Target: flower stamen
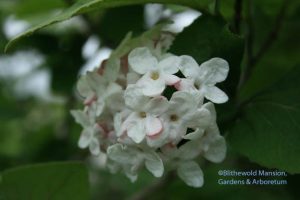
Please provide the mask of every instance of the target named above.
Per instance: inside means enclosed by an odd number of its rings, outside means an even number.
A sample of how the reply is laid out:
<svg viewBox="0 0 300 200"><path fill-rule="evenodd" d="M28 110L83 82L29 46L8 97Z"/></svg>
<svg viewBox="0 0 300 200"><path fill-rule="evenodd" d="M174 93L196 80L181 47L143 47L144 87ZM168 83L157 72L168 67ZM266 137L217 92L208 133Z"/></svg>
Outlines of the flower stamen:
<svg viewBox="0 0 300 200"><path fill-rule="evenodd" d="M139 115L141 118L146 118L147 114L144 112L140 112Z"/></svg>
<svg viewBox="0 0 300 200"><path fill-rule="evenodd" d="M159 79L159 73L155 71L156 72L152 72L150 77L151 77L152 80L156 80Z"/></svg>
<svg viewBox="0 0 300 200"><path fill-rule="evenodd" d="M170 120L174 122L177 121L178 121L179 118L178 117L176 114L172 114L171 116L170 114Z"/></svg>

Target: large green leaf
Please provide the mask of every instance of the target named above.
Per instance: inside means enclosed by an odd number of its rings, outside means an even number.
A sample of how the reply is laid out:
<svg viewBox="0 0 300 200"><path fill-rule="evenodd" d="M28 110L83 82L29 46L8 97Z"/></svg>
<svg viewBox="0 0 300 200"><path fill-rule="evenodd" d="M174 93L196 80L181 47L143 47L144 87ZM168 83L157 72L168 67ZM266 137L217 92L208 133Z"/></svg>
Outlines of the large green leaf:
<svg viewBox="0 0 300 200"><path fill-rule="evenodd" d="M215 1L209 0L198 0L200 1L192 0L81 0L59 14L52 18L50 18L42 23L29 29L15 38L10 41L6 46L5 51L7 51L14 43L23 38L33 33L38 30L58 22L64 21L74 16L92 11L99 9L116 7L123 6L139 4L152 3L178 4L191 7L195 9L202 10L204 11L209 5Z"/></svg>
<svg viewBox="0 0 300 200"><path fill-rule="evenodd" d="M34 165L7 170L2 173L1 178L0 192L2 199L15 200L40 200L44 199L59 200L64 200L68 199L77 200L85 200L89 199L89 192L87 171L83 164L76 162L66 162L64 163L55 163Z"/></svg>
<svg viewBox="0 0 300 200"><path fill-rule="evenodd" d="M300 47L299 43L294 43L294 38L297 38L300 31L300 26L299 22L300 18L300 6L298 6L296 11L288 16L282 19L282 24L281 28L278 32L278 35L270 47L263 55L257 64L253 69L252 75L246 83L239 94L239 99L243 100L248 98L256 93L258 88L262 89L268 88L277 81L285 74L289 71L298 63L300 63L300 59L299 55ZM256 8L255 13L254 19L255 25L255 39L253 43L254 52L257 53L260 48L265 41L269 38L268 34L273 28L274 23L275 19L267 15L264 10L260 8ZM268 28L265 24L269 24ZM266 79L266 74L268 75Z"/></svg>
<svg viewBox="0 0 300 200"><path fill-rule="evenodd" d="M270 88L259 94L246 104L243 109L241 114L229 134L227 138L233 149L234 149L251 160L269 168L277 168L292 173L300 173L300 147L299 143L300 139L300 78L300 66L297 66L283 79L276 83Z"/></svg>
<svg viewBox="0 0 300 200"><path fill-rule="evenodd" d="M36 14L51 11L49 10L59 9L63 8L66 4L61 0L43 0L43 4L42 2L41 4L39 0L22 0L15 4L14 10L14 14L18 16L16 17L27 17L27 16Z"/></svg>

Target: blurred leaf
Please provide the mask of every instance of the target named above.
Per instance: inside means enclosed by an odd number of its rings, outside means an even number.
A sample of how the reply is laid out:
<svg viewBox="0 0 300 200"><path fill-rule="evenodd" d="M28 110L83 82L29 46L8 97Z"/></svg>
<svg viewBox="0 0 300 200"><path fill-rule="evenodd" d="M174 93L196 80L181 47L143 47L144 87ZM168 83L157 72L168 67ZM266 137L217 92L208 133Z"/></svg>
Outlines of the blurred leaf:
<svg viewBox="0 0 300 200"><path fill-rule="evenodd" d="M297 8L296 4L297 5L299 5L299 1L287 0L262 0L264 1L258 0L254 0L253 4L261 9L265 11L266 14L270 16L274 16L277 15L284 1L289 1L288 3L289 5L287 10L287 14L292 13L293 13L295 8Z"/></svg>
<svg viewBox="0 0 300 200"><path fill-rule="evenodd" d="M52 10L62 8L66 5L62 0L43 0L43 2L42 4L40 0L20 0L16 5L14 9L14 14L21 18L26 16L31 15L42 13Z"/></svg>
<svg viewBox="0 0 300 200"><path fill-rule="evenodd" d="M135 34L139 34L143 32L144 30L144 7L139 5L137 6L132 6L116 8L111 9L107 10L101 20L100 25L99 24L100 29L99 33L102 39L111 46L117 46L128 32L129 30Z"/></svg>
<svg viewBox="0 0 300 200"><path fill-rule="evenodd" d="M55 47L55 51L48 55L47 60L47 64L50 66L53 77L52 80L52 87L55 91L66 94L70 93L71 89L78 78L78 73L79 69L83 66L84 62L82 55L82 47L84 43L86 38L81 35L73 33L74 34L69 34L61 38L57 42L57 46Z"/></svg>
<svg viewBox="0 0 300 200"><path fill-rule="evenodd" d="M244 100L248 98L256 93L258 89L262 90L263 89L269 87L281 78L285 74L290 70L298 63L300 63L300 59L299 55L300 47L299 43L295 42L295 38L297 38L300 31L300 26L299 22L300 18L300 6L298 6L294 13L289 16L282 19L283 21L281 29L279 30L277 39L275 40L270 48L259 61L255 67L252 74L253 74L242 89L239 95L239 100ZM274 24L274 19L267 16L265 12L259 8L256 9L256 14L254 19L255 23L255 33L254 50L258 50L268 37L269 32L272 28ZM267 23L269 26L265 27Z"/></svg>
<svg viewBox="0 0 300 200"><path fill-rule="evenodd" d="M4 199L15 200L39 200L43 199L62 200L70 199L75 200L85 200L89 199L88 175L85 167L83 164L76 162L66 162L62 163L51 163L34 165L6 170L1 175L1 183L0 192Z"/></svg>
<svg viewBox="0 0 300 200"><path fill-rule="evenodd" d="M22 141L23 137L22 132L20 128L23 124L18 120L1 120L0 125L1 129L0 138L0 157L3 156L14 158L22 153Z"/></svg>
<svg viewBox="0 0 300 200"><path fill-rule="evenodd" d="M159 3L174 4L178 4L191 7L200 10L204 10L207 6L213 2L210 0L203 0L199 1L191 0L138 0L83 0L78 2L77 2L72 6L54 17L49 19L38 25L31 28L10 41L6 47L6 51L16 42L21 39L31 34L40 29L48 26L55 23L59 22L64 21L74 16L92 11L99 9L116 7L121 6L150 3Z"/></svg>
<svg viewBox="0 0 300 200"><path fill-rule="evenodd" d="M277 168L292 173L300 173L300 148L299 144L300 138L300 128L299 124L300 118L300 66L298 65L288 74L281 80L268 89L260 93L245 105L243 110L235 125L228 135L228 143L237 151L251 160L269 168Z"/></svg>

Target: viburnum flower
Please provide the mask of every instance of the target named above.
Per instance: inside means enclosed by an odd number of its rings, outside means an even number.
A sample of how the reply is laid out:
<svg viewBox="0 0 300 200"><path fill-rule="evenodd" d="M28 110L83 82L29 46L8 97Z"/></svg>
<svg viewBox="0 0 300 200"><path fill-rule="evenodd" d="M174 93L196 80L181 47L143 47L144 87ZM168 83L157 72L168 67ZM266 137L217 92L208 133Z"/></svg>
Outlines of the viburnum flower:
<svg viewBox="0 0 300 200"><path fill-rule="evenodd" d="M119 110L123 107L123 103L122 99L123 91L121 86L116 83L112 82L108 82L106 79L99 75L97 70L95 70L91 72L87 72L87 74L82 76L79 80L77 86L78 91L80 95L81 95L86 98L85 99L84 103L87 107L93 104L96 108L96 116L100 116L100 115L103 111L105 108L105 106L112 110Z"/></svg>
<svg viewBox="0 0 300 200"><path fill-rule="evenodd" d="M223 103L228 100L228 96L221 90L214 85L225 80L228 74L229 68L227 61L221 58L213 58L203 63L199 66L195 60L190 56L181 56L181 60L180 69L181 71L187 79L183 79L176 85L177 89L182 90L186 90L193 91L197 90L201 92L207 99L215 103Z"/></svg>
<svg viewBox="0 0 300 200"><path fill-rule="evenodd" d="M200 156L200 155L212 162L218 163L224 160L226 153L226 146L224 137L220 135L218 128L216 124L216 114L215 109L213 103L208 103L201 106L210 111L211 115L210 121L208 123L208 128L203 132L196 131L197 137L195 137L185 143L178 148L176 145L170 144L165 145L162 149L164 155L170 162L170 160L174 162L176 166L178 176L188 185L194 187L200 187L204 184L203 173L201 169L194 159Z"/></svg>
<svg viewBox="0 0 300 200"><path fill-rule="evenodd" d="M117 144L110 146L107 150L107 154L109 159L113 160L115 165L114 168L121 168L125 173L131 180L133 182L137 179L137 175L138 169L144 165L145 165L148 170L156 177L160 177L163 175L164 169L163 163L159 155L154 151L149 149L147 150L131 146L129 146L121 144Z"/></svg>
<svg viewBox="0 0 300 200"><path fill-rule="evenodd" d="M174 85L180 81L180 78L179 78L173 74L177 73L179 70L180 57L171 55L159 61L156 57L153 56L148 48L144 47L140 47L135 49L129 54L128 59L130 65L133 70L137 73L143 75L141 79L137 83L137 85L141 86L143 94L147 96L156 96L161 94L167 85Z"/></svg>
<svg viewBox="0 0 300 200"><path fill-rule="evenodd" d="M99 155L100 151L100 145L99 141L101 132L102 133L104 133L104 130L96 123L95 118L95 113L91 113L87 114L82 111L78 110L72 110L71 113L75 119L77 123L79 123L83 128L80 138L78 142L78 146L81 148L85 148L89 147L90 152L94 155Z"/></svg>
<svg viewBox="0 0 300 200"><path fill-rule="evenodd" d="M186 134L187 128L198 128L205 129L208 125L210 121L210 112L205 108L198 108L198 104L202 101L202 97L194 95L190 93L183 91L176 91L172 96L169 103L169 108L162 116L163 121L165 125L164 131L168 133L169 137L169 141L176 145L184 136Z"/></svg>
<svg viewBox="0 0 300 200"><path fill-rule="evenodd" d="M123 123L123 127L121 129L122 133L126 131L127 135L135 142L138 143L142 142L145 137L153 137L158 134L163 130L163 125L161 121L158 117L168 109L168 102L166 98L162 96L155 97L150 99L150 98L143 95L142 90L139 86L134 85L130 85L126 90L124 96L125 100L125 104L130 108L132 112Z"/></svg>

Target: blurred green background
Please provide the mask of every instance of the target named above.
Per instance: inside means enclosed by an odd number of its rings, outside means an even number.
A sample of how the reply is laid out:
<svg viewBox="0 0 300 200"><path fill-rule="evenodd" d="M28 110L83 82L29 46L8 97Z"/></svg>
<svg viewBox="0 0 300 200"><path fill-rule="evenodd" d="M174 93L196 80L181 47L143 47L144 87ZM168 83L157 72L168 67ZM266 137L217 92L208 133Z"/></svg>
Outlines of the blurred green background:
<svg viewBox="0 0 300 200"><path fill-rule="evenodd" d="M152 185L155 180L148 172L143 171L137 182L133 184L122 174L112 175L101 166L101 158L94 158L90 156L88 151L77 148L77 142L81 129L74 121L69 113L70 109L81 107L74 87L78 77L87 70L99 65L120 42L127 32L132 31L134 35L138 35L160 21L171 18L175 23L169 27L171 31L179 32L199 16L200 12L181 6L153 4L130 6L94 11L42 30L16 44L8 53L4 54L4 47L9 40L32 25L36 24L54 15L61 10L71 5L73 1L67 0L0 0L0 7L0 171L25 165L58 161L83 161L88 169L91 199L126 199ZM218 170L227 169L245 170L250 169L263 169L263 167L251 162L247 158L240 156L229 146L228 155L225 161L220 164L204 163L202 167L204 173L205 183L203 188L197 189L190 188L177 178L149 193L148 199L265 199L299 199L299 175L291 175L287 177L288 185L280 186L236 186L218 184ZM291 6L287 9L276 36L261 58L257 62L253 74L242 89L240 94L242 98L246 98L254 94L258 88L262 89L271 85L280 78L300 61L299 53L300 13L300 6L295 1L290 1ZM257 51L268 35L277 19L283 1L278 0L254 1L252 9L254 31L253 50ZM241 19L237 19L234 11L237 1L228 0L220 2L220 11L222 15L229 23L230 29L243 37L247 37L247 22L245 9L241 13ZM242 62L244 68L247 62L246 52ZM248 1L241 1L246 8ZM237 28L235 20L241 20Z"/></svg>

